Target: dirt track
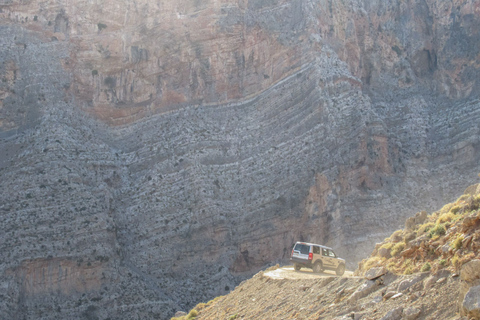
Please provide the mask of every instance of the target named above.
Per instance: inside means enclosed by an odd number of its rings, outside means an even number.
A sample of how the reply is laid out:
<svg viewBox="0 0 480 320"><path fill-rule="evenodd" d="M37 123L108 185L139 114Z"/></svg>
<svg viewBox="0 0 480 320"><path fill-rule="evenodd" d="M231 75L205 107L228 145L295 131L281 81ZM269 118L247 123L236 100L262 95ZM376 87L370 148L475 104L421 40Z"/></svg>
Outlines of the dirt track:
<svg viewBox="0 0 480 320"><path fill-rule="evenodd" d="M272 271L268 271L264 273L264 275L273 279L288 279L292 280L309 279L315 279L329 277L338 277L334 271L325 271L321 273L315 274L311 269L303 268L299 271L294 270L293 266L286 266ZM345 274L341 277L353 277L353 273L350 271L345 271Z"/></svg>

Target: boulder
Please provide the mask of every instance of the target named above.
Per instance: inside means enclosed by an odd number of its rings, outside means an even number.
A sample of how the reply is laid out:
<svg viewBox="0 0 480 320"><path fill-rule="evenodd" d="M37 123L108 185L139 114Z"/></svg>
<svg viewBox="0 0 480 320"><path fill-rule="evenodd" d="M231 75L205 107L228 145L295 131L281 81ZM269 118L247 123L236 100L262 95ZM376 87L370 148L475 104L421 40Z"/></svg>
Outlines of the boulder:
<svg viewBox="0 0 480 320"><path fill-rule="evenodd" d="M399 307L390 311L381 318L381 320L399 320L402 318L403 308L404 307Z"/></svg>
<svg viewBox="0 0 480 320"><path fill-rule="evenodd" d="M446 244L441 247L441 251L444 255L445 254L452 250L452 248L447 244Z"/></svg>
<svg viewBox="0 0 480 320"><path fill-rule="evenodd" d="M475 195L477 192L477 190L480 186L480 184L474 184L476 185L472 185L466 188L464 192L465 195Z"/></svg>
<svg viewBox="0 0 480 320"><path fill-rule="evenodd" d="M367 281L361 286L350 296L348 300L353 303L367 296L376 290L378 287L377 283L373 280L368 280L370 281Z"/></svg>
<svg viewBox="0 0 480 320"><path fill-rule="evenodd" d="M479 259L475 259L470 261L462 266L461 273L461 280L468 282L472 282L478 279L480 279L480 261Z"/></svg>
<svg viewBox="0 0 480 320"><path fill-rule="evenodd" d="M433 276L428 277L424 282L424 290L427 290L433 287L438 279L437 277L432 275Z"/></svg>
<svg viewBox="0 0 480 320"><path fill-rule="evenodd" d="M417 283L422 280L423 277L420 275L418 276L416 276L410 279L407 279L400 282L398 286L398 291L401 292L406 290Z"/></svg>
<svg viewBox="0 0 480 320"><path fill-rule="evenodd" d="M471 235L467 237L462 241L462 246L463 248L467 248L471 242L473 238L473 235Z"/></svg>
<svg viewBox="0 0 480 320"><path fill-rule="evenodd" d="M470 215L465 217L462 223L462 231L465 232L474 227L477 223L480 218L476 214L472 214Z"/></svg>
<svg viewBox="0 0 480 320"><path fill-rule="evenodd" d="M411 217L407 219L405 225L405 229L409 230L413 230L416 224L415 221L415 217Z"/></svg>
<svg viewBox="0 0 480 320"><path fill-rule="evenodd" d="M427 216L428 216L426 211L422 211L417 213L416 212L415 219L415 224L420 225L418 224L423 224L427 218Z"/></svg>
<svg viewBox="0 0 480 320"><path fill-rule="evenodd" d="M387 258L387 259L391 257L391 254L389 249L385 248L382 248L382 247L378 249L378 255L383 258Z"/></svg>
<svg viewBox="0 0 480 320"><path fill-rule="evenodd" d="M462 306L464 314L468 316L469 319L473 318L474 319L480 319L480 284L479 286L475 286L470 288L470 289L465 296L463 300Z"/></svg>
<svg viewBox="0 0 480 320"><path fill-rule="evenodd" d="M177 311L174 316L175 317L180 317L187 316L187 313L183 311Z"/></svg>
<svg viewBox="0 0 480 320"><path fill-rule="evenodd" d="M365 274L365 278L368 280L374 280L386 274L387 274L388 270L384 267L376 267L368 270Z"/></svg>
<svg viewBox="0 0 480 320"><path fill-rule="evenodd" d="M403 310L403 319L406 320L414 320L418 318L421 312L422 311L418 308L413 307L409 307Z"/></svg>

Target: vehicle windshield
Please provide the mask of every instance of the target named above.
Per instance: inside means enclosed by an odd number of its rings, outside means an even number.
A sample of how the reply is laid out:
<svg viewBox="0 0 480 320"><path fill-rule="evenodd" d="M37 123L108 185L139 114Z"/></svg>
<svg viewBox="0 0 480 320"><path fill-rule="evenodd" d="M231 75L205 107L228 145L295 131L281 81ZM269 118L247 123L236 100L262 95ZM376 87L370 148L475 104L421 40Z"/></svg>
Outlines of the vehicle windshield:
<svg viewBox="0 0 480 320"><path fill-rule="evenodd" d="M308 245L300 244L296 244L294 248L294 251L298 251L302 254L308 254L309 252L309 247Z"/></svg>

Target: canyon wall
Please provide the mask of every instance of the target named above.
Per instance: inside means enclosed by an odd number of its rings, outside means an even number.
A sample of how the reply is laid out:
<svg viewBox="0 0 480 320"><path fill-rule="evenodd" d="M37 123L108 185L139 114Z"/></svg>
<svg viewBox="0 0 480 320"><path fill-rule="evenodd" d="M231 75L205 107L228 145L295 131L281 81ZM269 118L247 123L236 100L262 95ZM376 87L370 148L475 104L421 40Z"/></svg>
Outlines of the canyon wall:
<svg viewBox="0 0 480 320"><path fill-rule="evenodd" d="M115 318L167 319L175 312L229 291L240 281L266 265L288 260L293 243L299 240L330 244L352 267L372 251L373 245L403 224L406 218L421 210L433 210L461 195L464 186L477 181L480 145L479 118L480 5L473 1L248 0L166 1L126 0L122 1L0 0L0 216L0 319Z"/></svg>

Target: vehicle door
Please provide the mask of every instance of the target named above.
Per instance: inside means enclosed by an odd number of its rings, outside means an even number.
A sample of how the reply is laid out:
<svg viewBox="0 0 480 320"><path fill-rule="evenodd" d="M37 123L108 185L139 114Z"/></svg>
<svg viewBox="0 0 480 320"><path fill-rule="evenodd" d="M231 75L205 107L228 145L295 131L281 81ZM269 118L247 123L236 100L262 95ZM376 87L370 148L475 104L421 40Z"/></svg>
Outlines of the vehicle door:
<svg viewBox="0 0 480 320"><path fill-rule="evenodd" d="M332 260L330 256L329 255L328 249L322 248L322 258L323 264L325 268L332 268L333 266Z"/></svg>
<svg viewBox="0 0 480 320"><path fill-rule="evenodd" d="M339 263L339 261L336 255L333 250L328 249L328 252L329 258L331 262L331 267L336 269Z"/></svg>
<svg viewBox="0 0 480 320"><path fill-rule="evenodd" d="M313 259L312 261L313 263L318 260L322 260L321 250L319 246L312 246Z"/></svg>

